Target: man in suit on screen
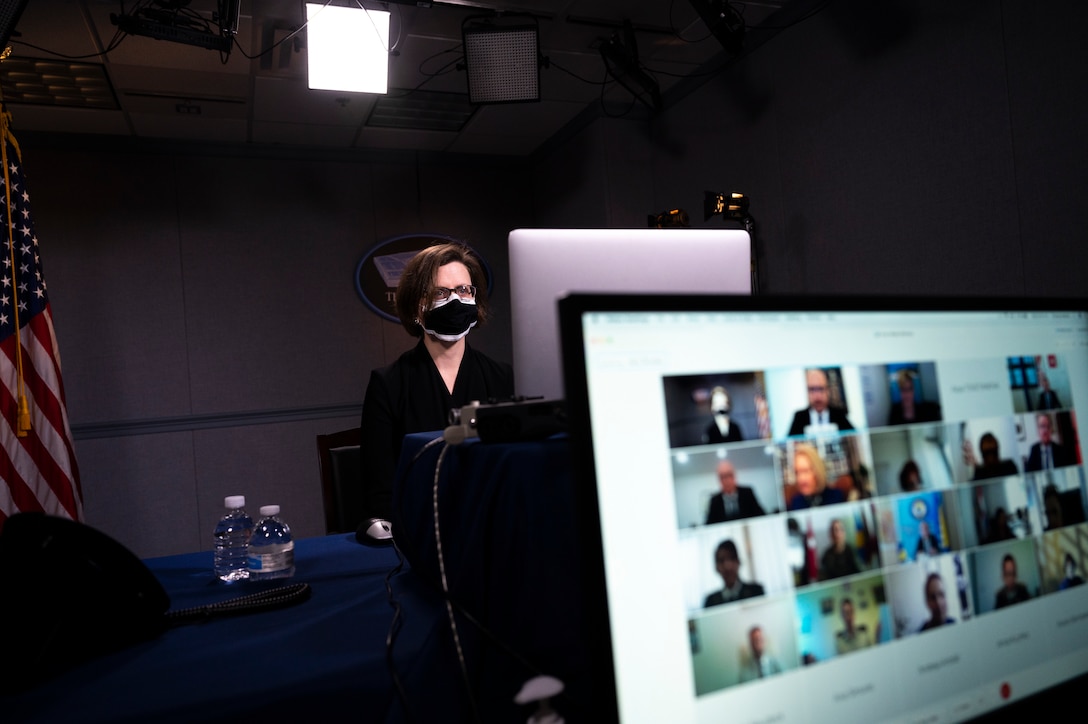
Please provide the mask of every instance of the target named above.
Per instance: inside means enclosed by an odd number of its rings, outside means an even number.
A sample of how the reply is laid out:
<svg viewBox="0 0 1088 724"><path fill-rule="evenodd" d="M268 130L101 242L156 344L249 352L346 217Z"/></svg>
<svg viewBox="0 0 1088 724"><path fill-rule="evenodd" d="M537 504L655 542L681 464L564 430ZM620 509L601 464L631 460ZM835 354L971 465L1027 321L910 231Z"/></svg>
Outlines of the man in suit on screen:
<svg viewBox="0 0 1088 724"><path fill-rule="evenodd" d="M830 406L830 382L826 370L813 368L806 371L806 381L809 406L796 412L789 431L790 436L805 435L806 428L821 429L829 429L833 426L840 431L853 430L853 426L848 419L844 410Z"/></svg>
<svg viewBox="0 0 1088 724"><path fill-rule="evenodd" d="M1040 413L1035 416L1039 441L1032 445L1025 467L1026 471L1031 472L1046 470L1075 464L1076 460L1070 449L1066 446L1056 442L1052 439L1053 423L1049 414Z"/></svg>
<svg viewBox="0 0 1088 724"><path fill-rule="evenodd" d="M722 460L718 465L717 470L720 492L714 495L711 500L705 524L711 524L764 515L764 511L758 501L751 487L737 485L735 467L729 460Z"/></svg>

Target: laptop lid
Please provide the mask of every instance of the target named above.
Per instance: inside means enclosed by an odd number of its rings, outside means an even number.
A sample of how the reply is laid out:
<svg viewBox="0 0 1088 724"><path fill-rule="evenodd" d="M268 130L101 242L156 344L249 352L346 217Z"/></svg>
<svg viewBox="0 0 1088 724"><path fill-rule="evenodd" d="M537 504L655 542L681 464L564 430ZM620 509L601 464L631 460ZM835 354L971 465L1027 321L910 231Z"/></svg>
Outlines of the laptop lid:
<svg viewBox="0 0 1088 724"><path fill-rule="evenodd" d="M750 240L747 231L731 229L641 228L637 229L515 229L508 234L511 298L513 362L517 395L559 400L563 396L556 301L565 292L656 292L751 293Z"/></svg>
<svg viewBox="0 0 1088 724"><path fill-rule="evenodd" d="M964 721L1064 693L1088 671L1088 533L1085 474L1076 413L1088 405L1088 314L1083 300L855 299L571 294L559 302L571 444L580 485L577 520L587 543L583 584L594 635L586 644L596 666L613 677L601 688L606 719L628 722L797 721Z"/></svg>

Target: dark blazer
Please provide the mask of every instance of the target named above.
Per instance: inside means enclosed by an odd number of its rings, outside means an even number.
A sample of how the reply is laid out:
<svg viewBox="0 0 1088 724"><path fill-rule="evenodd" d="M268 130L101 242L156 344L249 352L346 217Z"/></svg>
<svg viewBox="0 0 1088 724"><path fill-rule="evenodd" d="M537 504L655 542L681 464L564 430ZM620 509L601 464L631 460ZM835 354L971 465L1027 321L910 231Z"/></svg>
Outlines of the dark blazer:
<svg viewBox="0 0 1088 724"><path fill-rule="evenodd" d="M807 498L799 492L795 493L790 500L787 506L789 510L796 510L814 507L814 505L831 505L846 502L846 495L839 489L831 486L827 486L822 493L812 499Z"/></svg>
<svg viewBox="0 0 1088 724"><path fill-rule="evenodd" d="M1052 442L1050 444L1052 456L1053 467L1060 467L1072 465L1076 463L1075 455L1066 446ZM1041 443L1035 443L1031 449L1024 469L1029 472L1043 470Z"/></svg>
<svg viewBox="0 0 1088 724"><path fill-rule="evenodd" d="M364 399L361 420L362 443L361 448L362 484L366 500L367 517L389 518L391 514L393 485L403 439L406 434L442 430L449 424L449 412L474 402L507 401L514 395L513 371L510 365L497 362L467 346L451 395L421 339L416 346L402 354L392 365L372 371Z"/></svg>
<svg viewBox="0 0 1088 724"><path fill-rule="evenodd" d="M1062 406L1056 393L1052 390L1046 390L1040 393L1038 408L1040 410L1054 410L1061 409Z"/></svg>
<svg viewBox="0 0 1088 724"><path fill-rule="evenodd" d="M796 412L788 434L791 436L804 435L804 428L810 425L810 418L809 407ZM829 418L829 422L836 425L840 431L851 430L855 429L849 421L845 412L840 408L828 407Z"/></svg>
<svg viewBox="0 0 1088 724"><path fill-rule="evenodd" d="M741 429L734 419L730 418L730 425L728 433L723 436L720 431L716 422L712 421L707 427L703 436L703 442L711 444L716 443L743 441L745 439Z"/></svg>
<svg viewBox="0 0 1088 724"><path fill-rule="evenodd" d="M764 595L764 590L763 586L757 583L742 583L740 593L735 600L746 599ZM722 591L719 590L707 596L704 602L704 608L726 603Z"/></svg>
<svg viewBox="0 0 1088 724"><path fill-rule="evenodd" d="M893 403L891 410L889 414L888 425L894 425L914 423L933 422L942 420L942 415L940 405L933 402L923 401L915 402L915 417L909 420L904 417L902 403Z"/></svg>
<svg viewBox="0 0 1088 724"><path fill-rule="evenodd" d="M745 518L760 516L765 514L756 497L752 488L744 486L737 486L738 511L731 516L726 513L724 497L722 493L716 494L711 500L705 524L710 524Z"/></svg>
<svg viewBox="0 0 1088 724"><path fill-rule="evenodd" d="M927 543L934 553L939 552L941 549L939 541L934 533L930 532L925 539L920 537L915 550L915 555L927 552Z"/></svg>
<svg viewBox="0 0 1088 724"><path fill-rule="evenodd" d="M992 465L980 465L975 468L973 480L980 480L995 477L1005 477L1019 475L1019 471L1015 463L1009 459L1002 459Z"/></svg>
<svg viewBox="0 0 1088 724"><path fill-rule="evenodd" d="M995 595L995 608L999 609L1011 605L1027 601L1031 598L1027 588L1021 583L1016 583L1011 592L1004 587L1000 588Z"/></svg>

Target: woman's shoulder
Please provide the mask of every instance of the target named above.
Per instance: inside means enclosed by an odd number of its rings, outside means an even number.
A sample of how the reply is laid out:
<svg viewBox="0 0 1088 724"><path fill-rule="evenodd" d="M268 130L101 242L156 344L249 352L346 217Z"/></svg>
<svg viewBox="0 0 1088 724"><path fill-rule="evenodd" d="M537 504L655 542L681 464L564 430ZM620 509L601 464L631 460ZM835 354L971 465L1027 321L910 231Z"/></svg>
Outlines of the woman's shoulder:
<svg viewBox="0 0 1088 724"><path fill-rule="evenodd" d="M466 355L471 357L473 363L490 375L490 376L510 381L512 386L513 374L513 370L512 365L494 359L486 354L471 347L466 347Z"/></svg>
<svg viewBox="0 0 1088 724"><path fill-rule="evenodd" d="M402 353L391 363L384 366L372 369L370 375L371 380L378 380L386 384L395 384L406 378L410 378L415 370L424 368L429 356L421 342Z"/></svg>

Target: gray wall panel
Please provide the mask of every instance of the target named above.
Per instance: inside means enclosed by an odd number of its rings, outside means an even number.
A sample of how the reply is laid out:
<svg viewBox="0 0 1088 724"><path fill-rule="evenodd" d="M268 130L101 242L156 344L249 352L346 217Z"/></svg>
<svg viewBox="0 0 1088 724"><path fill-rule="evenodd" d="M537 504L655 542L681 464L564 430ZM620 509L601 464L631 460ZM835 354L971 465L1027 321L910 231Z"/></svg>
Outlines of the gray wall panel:
<svg viewBox="0 0 1088 724"><path fill-rule="evenodd" d="M76 440L75 450L82 480L86 523L102 530L141 557L148 557L210 548L212 527L205 531L202 524L211 510L198 504L193 436L190 432L169 433ZM217 507L223 507L221 497Z"/></svg>

